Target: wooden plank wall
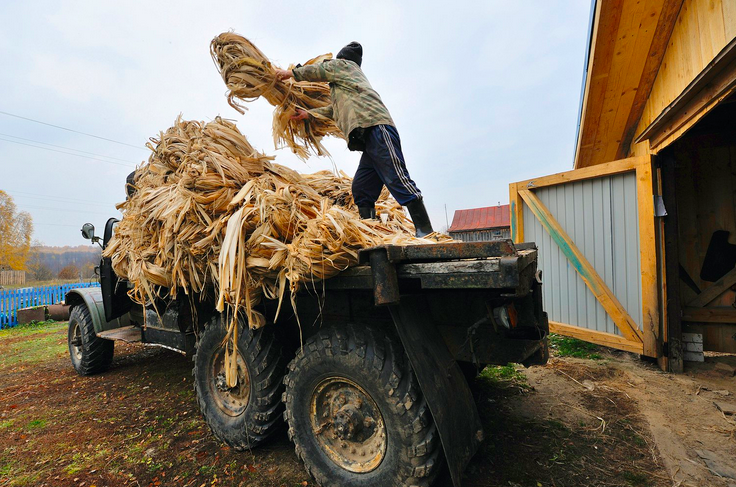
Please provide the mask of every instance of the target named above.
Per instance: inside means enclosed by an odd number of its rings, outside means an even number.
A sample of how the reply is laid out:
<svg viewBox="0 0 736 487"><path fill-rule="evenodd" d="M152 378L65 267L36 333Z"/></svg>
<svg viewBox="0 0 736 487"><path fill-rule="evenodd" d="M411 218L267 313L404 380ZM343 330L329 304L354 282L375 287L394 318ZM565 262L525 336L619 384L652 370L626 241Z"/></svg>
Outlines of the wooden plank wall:
<svg viewBox="0 0 736 487"><path fill-rule="evenodd" d="M736 131L731 131L712 134L689 134L679 140L671 146L677 166L676 179L679 237L679 253L680 263L701 290L708 288L712 283L700 280L700 272L713 231L724 230L731 232L730 243L736 244ZM706 349L727 352L736 352L736 341L732 337L736 331L736 324L707 323L690 330L704 333L704 345ZM731 309L736 299L736 292L729 290L708 306ZM689 303L698 295L689 287L681 283L680 287L681 303Z"/></svg>
<svg viewBox="0 0 736 487"><path fill-rule="evenodd" d="M736 0L684 0L649 97L635 133L639 134L672 102L736 35ZM636 146L632 146L630 153L639 153Z"/></svg>
<svg viewBox="0 0 736 487"><path fill-rule="evenodd" d="M24 285L26 280L26 275L25 271L0 271L0 286L20 285Z"/></svg>

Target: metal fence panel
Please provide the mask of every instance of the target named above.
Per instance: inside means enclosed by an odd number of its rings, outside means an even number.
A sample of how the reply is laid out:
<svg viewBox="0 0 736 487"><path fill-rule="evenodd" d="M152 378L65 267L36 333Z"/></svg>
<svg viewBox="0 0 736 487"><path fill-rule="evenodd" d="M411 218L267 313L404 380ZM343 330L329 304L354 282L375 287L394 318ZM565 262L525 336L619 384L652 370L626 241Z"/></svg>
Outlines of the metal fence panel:
<svg viewBox="0 0 736 487"><path fill-rule="evenodd" d="M621 174L539 188L533 190L618 299L640 328L642 321L640 246L636 178L636 173ZM618 329L556 244L529 209L524 205L524 240L537 243L539 250L539 268L543 270L545 307L551 320L593 330L621 335Z"/></svg>
<svg viewBox="0 0 736 487"><path fill-rule="evenodd" d="M29 307L56 304L63 302L65 298L66 293L73 289L78 288L99 287L99 282L86 282L84 283L77 283L65 284L9 290L0 290L0 329L5 328L9 328L17 325L17 310Z"/></svg>

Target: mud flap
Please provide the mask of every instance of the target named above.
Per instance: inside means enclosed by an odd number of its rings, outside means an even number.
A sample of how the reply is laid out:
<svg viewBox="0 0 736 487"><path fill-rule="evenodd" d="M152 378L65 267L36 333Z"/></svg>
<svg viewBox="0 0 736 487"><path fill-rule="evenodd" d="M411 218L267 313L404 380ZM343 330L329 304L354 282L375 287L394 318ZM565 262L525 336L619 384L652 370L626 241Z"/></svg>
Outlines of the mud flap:
<svg viewBox="0 0 736 487"><path fill-rule="evenodd" d="M483 440L483 432L477 407L468 385L457 363L451 355L420 296L402 296L399 304L389 306L392 317L437 427L453 483L454 487L460 487L461 483L462 473Z"/></svg>

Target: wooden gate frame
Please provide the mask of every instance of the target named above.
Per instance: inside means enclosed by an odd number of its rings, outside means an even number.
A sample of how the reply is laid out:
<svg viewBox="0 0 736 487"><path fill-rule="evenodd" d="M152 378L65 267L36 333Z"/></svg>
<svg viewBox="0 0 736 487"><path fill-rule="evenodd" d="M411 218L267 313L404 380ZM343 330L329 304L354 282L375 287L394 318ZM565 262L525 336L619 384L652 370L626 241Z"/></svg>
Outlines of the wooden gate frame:
<svg viewBox="0 0 736 487"><path fill-rule="evenodd" d="M660 317L658 296L657 261L658 250L655 233L654 192L651 156L629 158L510 184L511 237L515 243L524 242L524 223L523 208L525 203L545 229L624 336L582 328L568 324L550 321L550 331L606 346L654 357L658 357L658 339L660 327ZM642 326L641 330L611 290L534 192L534 189L636 171L636 177L640 246L641 272Z"/></svg>

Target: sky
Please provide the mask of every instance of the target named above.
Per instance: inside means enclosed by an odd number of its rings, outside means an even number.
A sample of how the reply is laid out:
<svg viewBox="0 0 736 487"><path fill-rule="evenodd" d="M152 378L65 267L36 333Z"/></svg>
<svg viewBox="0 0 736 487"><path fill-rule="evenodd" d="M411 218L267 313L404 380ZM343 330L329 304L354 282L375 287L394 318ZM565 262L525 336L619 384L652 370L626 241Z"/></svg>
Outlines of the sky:
<svg viewBox="0 0 736 487"><path fill-rule="evenodd" d="M211 39L223 31L233 31L252 40L275 64L285 67L328 52L335 53L353 39L363 44L363 70L389 110L398 128L408 171L420 188L435 229L446 230L455 210L508 203L508 183L572 169L591 0L487 0L447 2L406 0L361 2L345 1L171 1L5 0L0 5L0 186L13 197L19 210L32 214L35 240L54 246L85 244L79 229L86 221L94 224L100 234L108 217L121 215L113 206L124 200L124 177L148 158L147 139L170 127L180 113L185 119L210 121L218 115L233 120L255 148L276 156L276 162L306 173L335 167L353 175L361 153L348 151L342 139L325 140L333 160L314 157L303 163L287 149L275 149L271 132L273 108L264 100L256 100L243 116L227 105L226 88L208 52Z"/></svg>

